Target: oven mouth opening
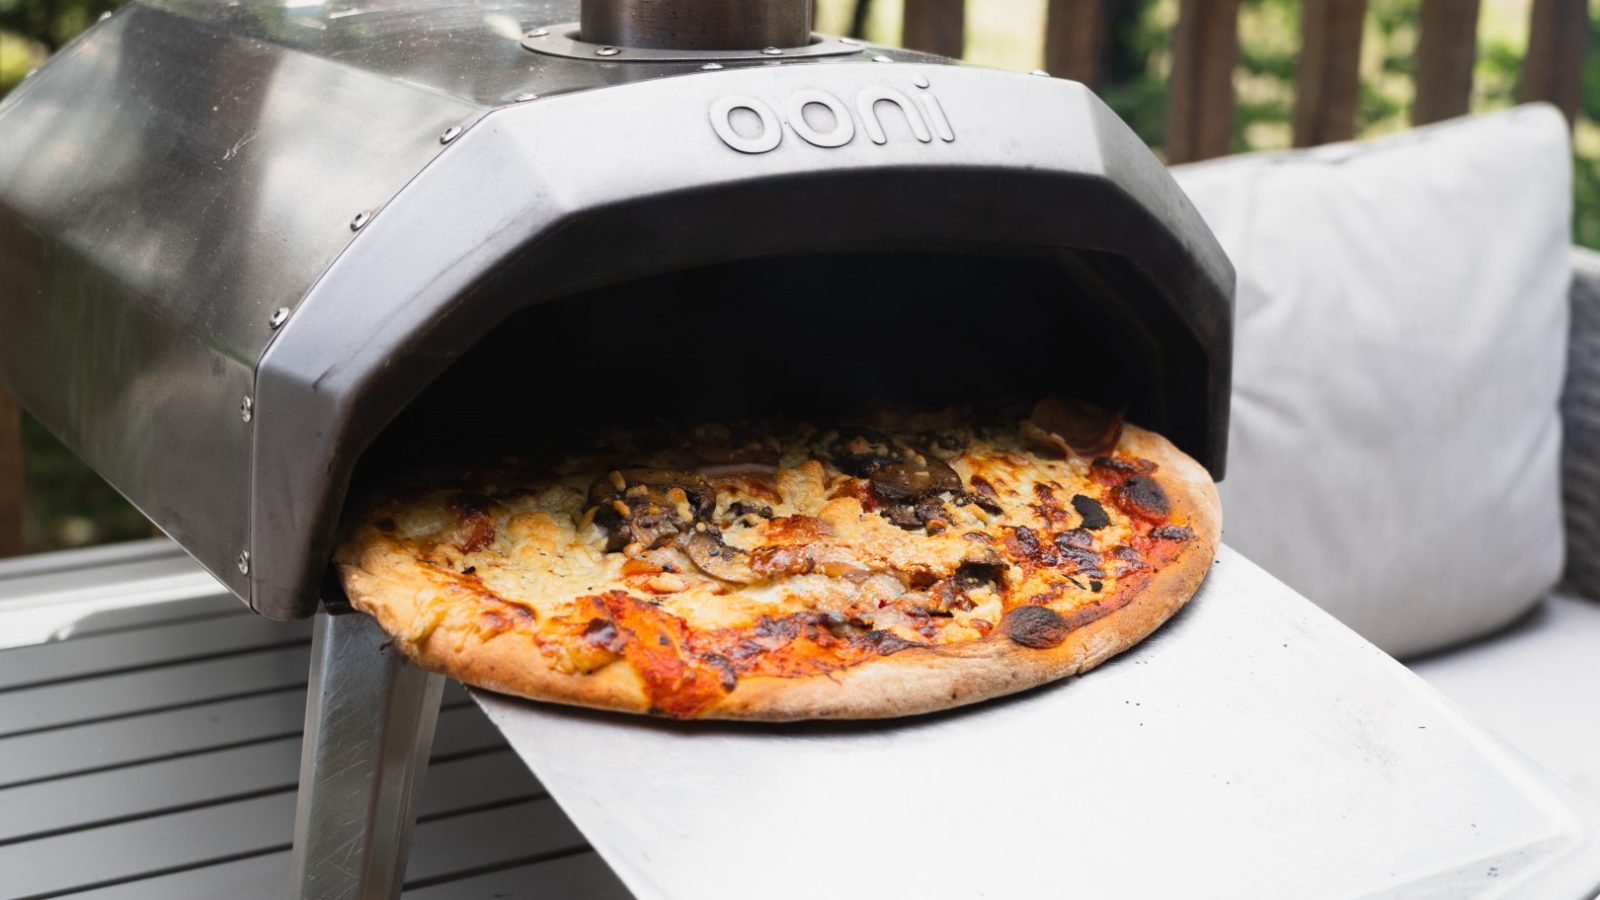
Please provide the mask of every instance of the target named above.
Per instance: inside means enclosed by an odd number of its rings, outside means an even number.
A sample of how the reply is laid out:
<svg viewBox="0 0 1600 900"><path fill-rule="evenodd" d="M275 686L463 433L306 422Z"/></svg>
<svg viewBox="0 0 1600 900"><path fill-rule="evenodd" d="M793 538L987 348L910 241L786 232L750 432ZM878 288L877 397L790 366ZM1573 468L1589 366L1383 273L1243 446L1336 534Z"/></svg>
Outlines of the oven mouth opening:
<svg viewBox="0 0 1600 900"><path fill-rule="evenodd" d="M1124 260L1090 251L1023 250L1000 253L910 250L794 254L728 262L660 273L523 307L493 328L417 396L371 444L356 465L352 496L393 470L519 455L531 445L567 441L600 426L686 426L775 418L816 422L846 419L885 409L928 411L960 406L985 410L1007 402L1022 404L1053 394L1125 411L1130 420L1161 431L1171 427L1173 376L1204 372L1205 359L1192 335L1128 298L1150 295L1127 280L1141 277ZM520 281L510 272L483 290L515 293Z"/></svg>

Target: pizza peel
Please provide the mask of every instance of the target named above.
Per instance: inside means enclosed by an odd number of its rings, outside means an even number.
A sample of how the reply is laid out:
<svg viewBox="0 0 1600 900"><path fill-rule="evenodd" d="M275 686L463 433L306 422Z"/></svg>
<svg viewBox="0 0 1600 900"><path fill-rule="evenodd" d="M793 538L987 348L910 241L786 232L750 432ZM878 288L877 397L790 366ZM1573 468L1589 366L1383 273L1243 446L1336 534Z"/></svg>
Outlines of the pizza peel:
<svg viewBox="0 0 1600 900"><path fill-rule="evenodd" d="M1600 887L1600 816L1527 759L1466 721L1452 705L1408 670L1244 558L1225 548L1195 599L1151 638L1090 674L1010 698L934 715L891 721L767 726L717 722L680 723L572 709L475 691L474 697L580 829L640 900L817 897L1497 897L1588 898Z"/></svg>

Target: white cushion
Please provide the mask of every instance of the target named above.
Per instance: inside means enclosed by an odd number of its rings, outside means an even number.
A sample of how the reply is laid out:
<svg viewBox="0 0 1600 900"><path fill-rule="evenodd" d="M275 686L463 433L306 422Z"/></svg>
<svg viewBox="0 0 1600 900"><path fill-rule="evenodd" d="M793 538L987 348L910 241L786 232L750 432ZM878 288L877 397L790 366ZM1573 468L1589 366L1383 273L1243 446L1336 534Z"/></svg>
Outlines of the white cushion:
<svg viewBox="0 0 1600 900"><path fill-rule="evenodd" d="M1440 647L1490 631L1525 611L1556 581L1562 565L1558 402L1567 342L1571 183L1569 139L1564 120L1551 106L1532 106L1416 130L1373 142L1225 159L1173 170L1239 269L1233 401L1227 476L1221 488L1227 541L1387 651L1400 656Z"/></svg>
<svg viewBox="0 0 1600 900"><path fill-rule="evenodd" d="M1496 733L1600 806L1600 703L1595 702L1600 685L1600 605L1566 597L1550 597L1536 613L1493 639L1411 662L1411 668L1465 710L1471 719Z"/></svg>

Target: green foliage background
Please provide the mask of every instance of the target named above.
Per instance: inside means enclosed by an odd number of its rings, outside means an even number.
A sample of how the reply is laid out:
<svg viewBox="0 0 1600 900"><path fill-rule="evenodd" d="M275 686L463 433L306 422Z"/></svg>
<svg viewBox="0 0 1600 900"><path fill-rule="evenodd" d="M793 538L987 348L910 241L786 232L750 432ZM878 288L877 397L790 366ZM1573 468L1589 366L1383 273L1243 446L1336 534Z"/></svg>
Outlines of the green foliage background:
<svg viewBox="0 0 1600 900"><path fill-rule="evenodd" d="M33 421L24 419L24 442L30 503L28 524L30 547L38 550L150 535L150 525ZM1234 77L1238 101L1233 143L1235 152L1288 147L1299 39L1300 0L1244 0L1240 20L1240 60ZM1165 91L1178 0L1106 0L1116 15L1109 82L1100 92L1138 134L1159 151L1164 141ZM1369 0L1362 64L1362 96L1358 116L1358 133L1370 136L1407 128L1420 0ZM0 0L0 97L72 37L120 4L120 0ZM968 59L976 63L1020 70L1037 68L1042 52L1046 0L968 0ZM1528 0L1485 0L1481 15L1472 111L1485 111L1514 105L1526 42ZM1575 130L1575 242L1600 249L1600 0L1592 0L1581 115ZM895 43L900 31L900 4L894 0L875 0L866 35L876 42ZM856 0L817 0L819 29L837 33L848 31Z"/></svg>

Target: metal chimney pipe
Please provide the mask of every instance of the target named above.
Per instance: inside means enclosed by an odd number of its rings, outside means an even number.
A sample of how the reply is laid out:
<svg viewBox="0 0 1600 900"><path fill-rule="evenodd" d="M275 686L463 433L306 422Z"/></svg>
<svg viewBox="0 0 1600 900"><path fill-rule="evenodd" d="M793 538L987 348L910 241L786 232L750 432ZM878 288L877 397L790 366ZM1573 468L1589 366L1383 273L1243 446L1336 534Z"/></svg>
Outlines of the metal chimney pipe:
<svg viewBox="0 0 1600 900"><path fill-rule="evenodd" d="M809 44L813 19L813 0L583 0L581 6L580 37L584 42L636 48L686 50L755 50L767 47L793 48Z"/></svg>

